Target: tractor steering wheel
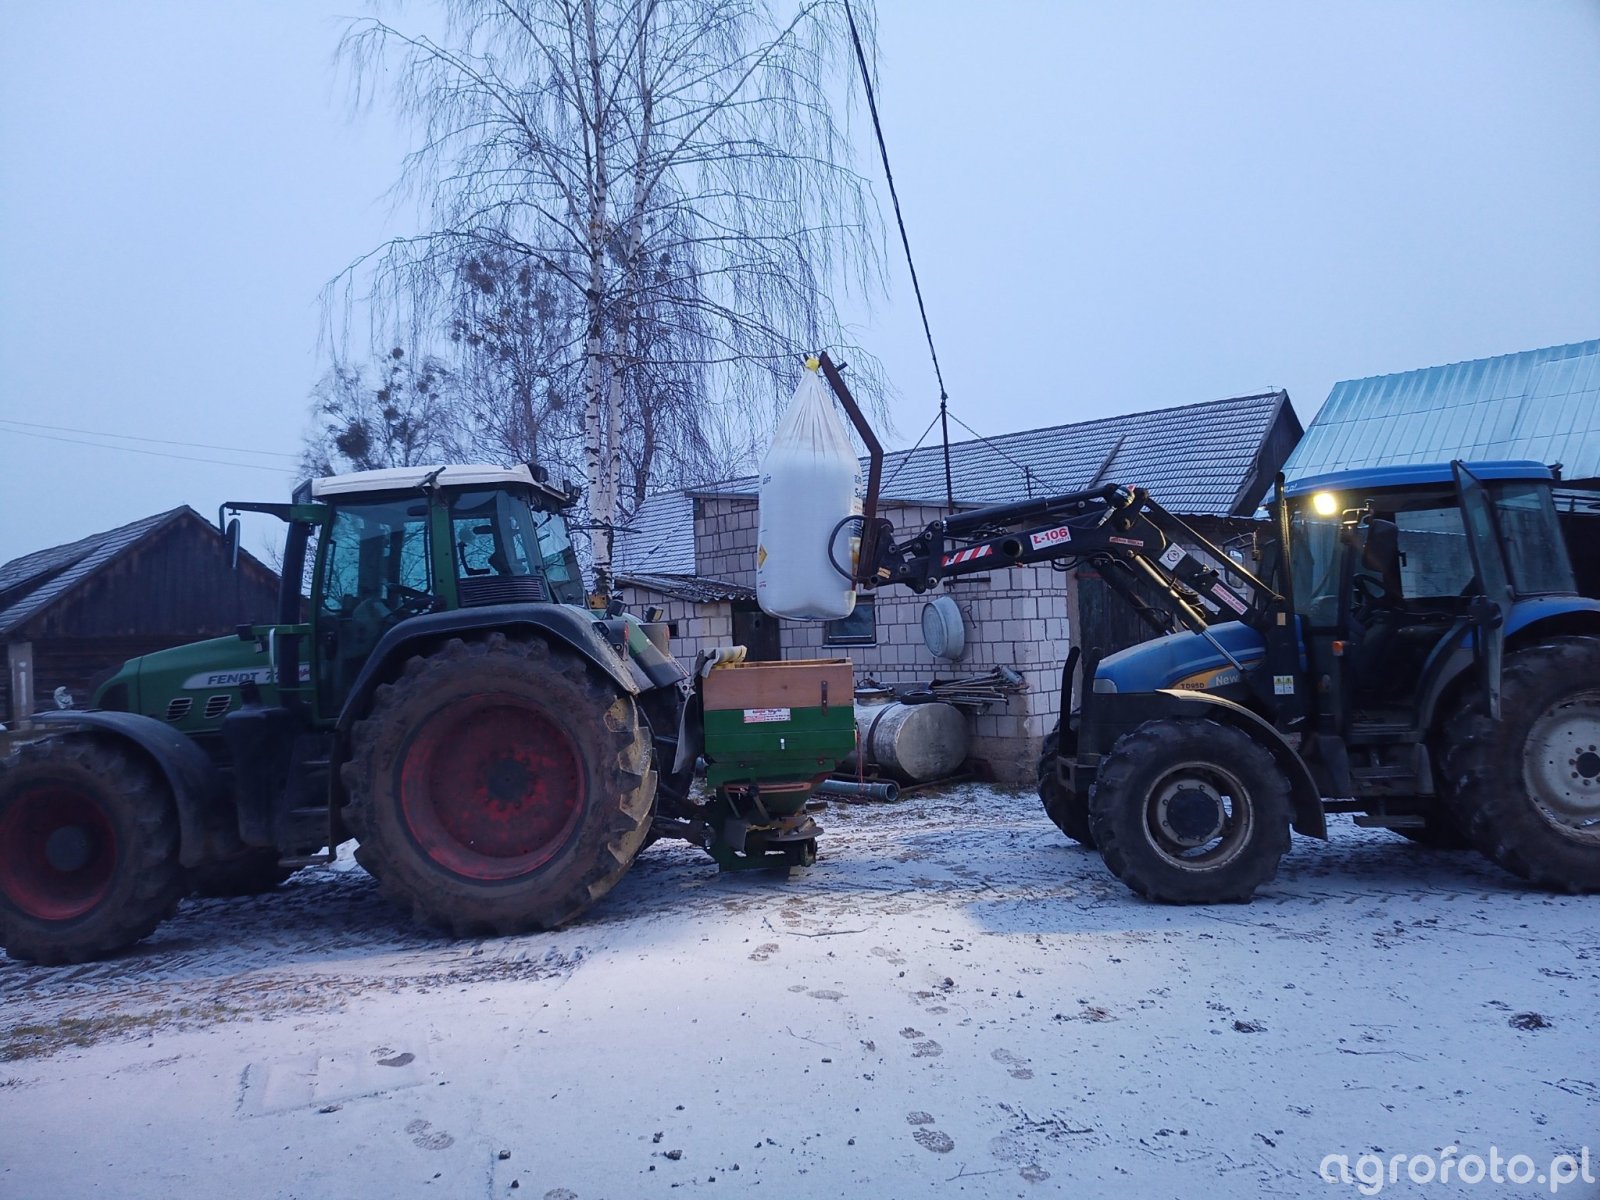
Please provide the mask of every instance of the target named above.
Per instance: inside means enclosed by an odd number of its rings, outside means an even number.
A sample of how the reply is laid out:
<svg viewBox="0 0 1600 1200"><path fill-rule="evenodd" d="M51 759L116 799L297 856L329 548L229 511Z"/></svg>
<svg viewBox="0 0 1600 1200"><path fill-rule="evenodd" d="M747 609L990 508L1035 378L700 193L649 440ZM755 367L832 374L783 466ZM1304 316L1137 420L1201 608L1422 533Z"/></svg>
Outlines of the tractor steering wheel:
<svg viewBox="0 0 1600 1200"><path fill-rule="evenodd" d="M391 588L389 599L391 615L405 617L432 611L436 598L428 592L399 585Z"/></svg>

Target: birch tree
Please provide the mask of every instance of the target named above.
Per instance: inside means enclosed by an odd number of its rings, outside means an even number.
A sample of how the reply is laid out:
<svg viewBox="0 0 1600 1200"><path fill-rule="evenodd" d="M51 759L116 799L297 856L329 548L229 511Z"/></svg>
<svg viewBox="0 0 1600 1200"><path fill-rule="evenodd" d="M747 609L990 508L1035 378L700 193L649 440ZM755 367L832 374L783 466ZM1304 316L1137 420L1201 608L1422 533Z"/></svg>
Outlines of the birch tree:
<svg viewBox="0 0 1600 1200"><path fill-rule="evenodd" d="M870 291L880 282L880 226L866 181L853 167L838 98L848 94L855 69L839 0L445 0L446 27L437 37L405 30L383 18L350 27L343 46L362 95L389 82L420 137L402 175L431 228L387 245L347 278L353 283L368 265L372 294L398 311L450 313L452 336L476 362L479 383L500 375L479 416L502 442L556 458L575 452L585 480L598 591L610 586L612 530L653 488L693 476L720 457L745 449L771 419L771 401L792 387L801 352L825 345L850 351L862 395L875 395L875 363L842 337L834 289ZM522 291L529 311L491 336L482 320L487 284ZM856 18L871 42L871 0L858 0ZM474 271L478 296L461 286Z"/></svg>

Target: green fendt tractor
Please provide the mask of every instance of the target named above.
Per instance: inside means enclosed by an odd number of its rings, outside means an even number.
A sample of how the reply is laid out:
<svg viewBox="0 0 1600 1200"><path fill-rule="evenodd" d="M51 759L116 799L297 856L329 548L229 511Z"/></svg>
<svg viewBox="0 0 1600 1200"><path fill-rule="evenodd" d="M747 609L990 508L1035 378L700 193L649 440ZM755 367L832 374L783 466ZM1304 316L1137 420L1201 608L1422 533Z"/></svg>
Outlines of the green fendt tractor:
<svg viewBox="0 0 1600 1200"><path fill-rule="evenodd" d="M41 714L6 737L10 750L0 767L0 938L10 956L52 964L102 957L147 936L186 893L247 894L266 890L350 837L359 839L358 859L391 898L423 921L461 935L547 929L573 918L605 894L626 871L652 830L709 841L703 808L688 799L698 747L677 748L690 679L665 648L665 631L618 611L590 611L562 512L573 499L536 468L452 467L391 469L308 481L289 503L231 503L223 509L272 514L288 523L278 621L127 662L97 693L95 709Z"/></svg>

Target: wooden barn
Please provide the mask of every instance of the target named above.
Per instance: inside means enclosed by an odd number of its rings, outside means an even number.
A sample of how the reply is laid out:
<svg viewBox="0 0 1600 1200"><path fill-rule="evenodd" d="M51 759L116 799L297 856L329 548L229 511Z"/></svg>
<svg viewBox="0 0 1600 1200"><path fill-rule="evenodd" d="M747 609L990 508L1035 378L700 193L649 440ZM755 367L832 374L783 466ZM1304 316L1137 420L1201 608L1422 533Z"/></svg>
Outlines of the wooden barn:
<svg viewBox="0 0 1600 1200"><path fill-rule="evenodd" d="M97 685L127 659L185 642L232 633L240 622L268 623L276 612L278 576L258 560L241 551L237 572L229 567L222 533L192 508L184 506L64 545L36 552L0 565L0 651L6 660L0 672L0 720L11 720L13 680L22 664L31 658L32 711L56 707L55 688L65 687L78 707L87 706Z"/></svg>

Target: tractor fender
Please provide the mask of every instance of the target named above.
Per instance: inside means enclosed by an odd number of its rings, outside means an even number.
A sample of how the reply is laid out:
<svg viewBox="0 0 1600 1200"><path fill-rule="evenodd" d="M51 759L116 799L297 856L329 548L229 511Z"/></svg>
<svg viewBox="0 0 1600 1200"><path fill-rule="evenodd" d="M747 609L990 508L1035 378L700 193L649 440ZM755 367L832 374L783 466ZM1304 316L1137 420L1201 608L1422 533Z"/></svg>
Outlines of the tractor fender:
<svg viewBox="0 0 1600 1200"><path fill-rule="evenodd" d="M1093 718L1102 754L1108 751L1118 738L1146 721L1180 718L1199 718L1233 726L1250 736L1272 754L1289 783L1294 829L1305 835L1325 839L1328 835L1320 790L1297 750L1281 733L1249 708L1223 697L1197 692L1162 689L1148 692L1095 694L1092 699Z"/></svg>
<svg viewBox="0 0 1600 1200"><path fill-rule="evenodd" d="M367 707L372 693L395 665L426 644L441 642L449 637L497 632L539 631L574 650L627 694L634 696L654 685L645 672L606 638L607 626L586 610L572 606L553 604L505 604L479 606L411 617L394 625L385 633L358 674L346 698L336 725L342 739Z"/></svg>
<svg viewBox="0 0 1600 1200"><path fill-rule="evenodd" d="M186 868L234 854L244 848L238 836L234 812L221 776L207 755L189 737L154 718L131 712L96 710L66 710L35 713L31 720L54 737L70 733L89 733L130 743L157 767L170 788L180 825L180 861Z"/></svg>
<svg viewBox="0 0 1600 1200"><path fill-rule="evenodd" d="M1517 600L1505 622L1505 640L1508 651L1541 643L1555 637L1587 636L1600 638L1600 600L1583 597L1552 596ZM1457 687L1476 665L1471 632L1464 627L1447 633L1429 655L1421 671L1422 686L1416 701L1416 719L1418 727L1424 730L1433 729L1447 698L1457 695Z"/></svg>

